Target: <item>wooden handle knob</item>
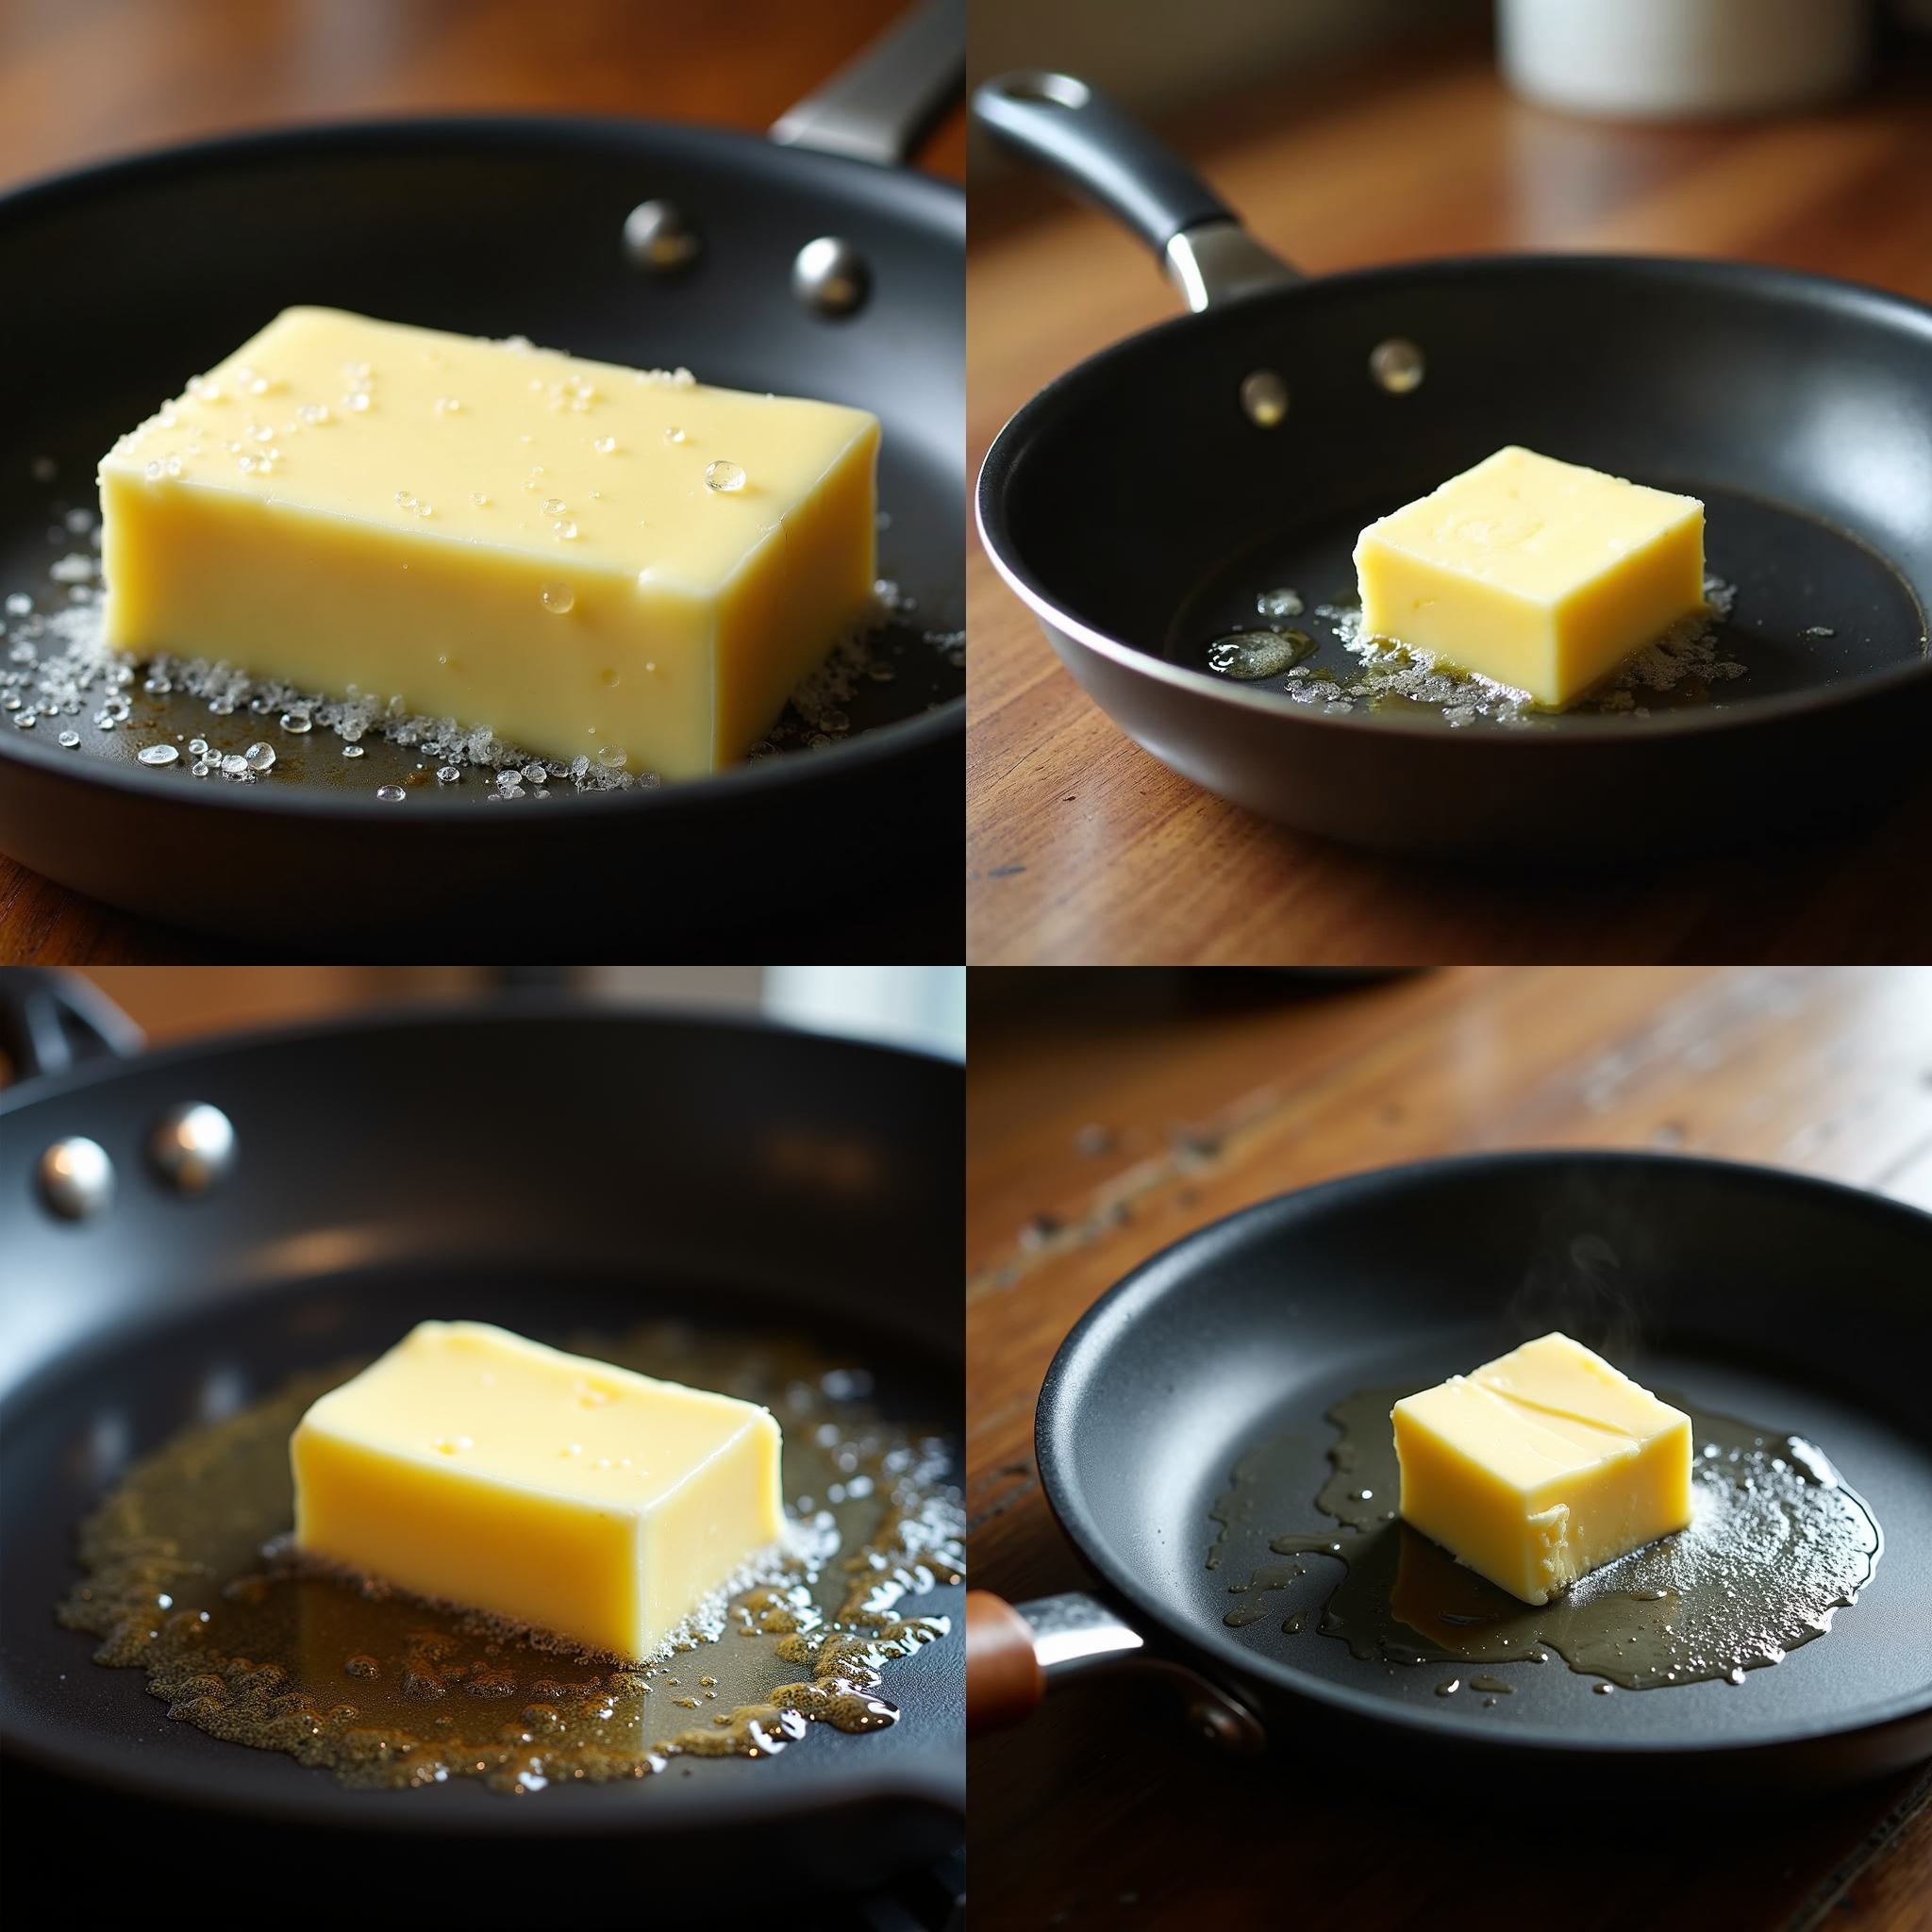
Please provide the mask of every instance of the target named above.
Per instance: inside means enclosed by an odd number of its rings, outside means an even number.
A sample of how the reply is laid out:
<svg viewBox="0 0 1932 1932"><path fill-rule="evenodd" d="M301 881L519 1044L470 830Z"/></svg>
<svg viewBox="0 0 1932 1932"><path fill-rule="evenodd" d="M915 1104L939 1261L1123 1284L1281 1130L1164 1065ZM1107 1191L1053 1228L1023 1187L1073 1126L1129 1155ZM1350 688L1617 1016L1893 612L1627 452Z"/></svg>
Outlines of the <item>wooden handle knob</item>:
<svg viewBox="0 0 1932 1932"><path fill-rule="evenodd" d="M1021 1724L1038 1708L1045 1696L1046 1681L1035 1654L1032 1626L1007 1602L991 1591L969 1591L965 1602L967 1657L967 1714L969 1737Z"/></svg>

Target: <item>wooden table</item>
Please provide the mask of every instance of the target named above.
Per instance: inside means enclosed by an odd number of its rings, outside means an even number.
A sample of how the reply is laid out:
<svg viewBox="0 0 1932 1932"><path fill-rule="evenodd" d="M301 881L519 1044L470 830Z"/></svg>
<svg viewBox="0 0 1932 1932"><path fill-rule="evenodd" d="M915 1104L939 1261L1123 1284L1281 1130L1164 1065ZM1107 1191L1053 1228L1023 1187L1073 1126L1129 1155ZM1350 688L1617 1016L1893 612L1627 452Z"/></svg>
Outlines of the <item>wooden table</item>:
<svg viewBox="0 0 1932 1932"><path fill-rule="evenodd" d="M60 0L6 10L0 76L0 189L98 158L234 129L364 115L490 108L651 116L760 131L899 15L908 0L738 0L726 7L699 0ZM0 961L47 964L219 960L248 957L245 948L131 916L55 885L0 855ZM950 891L867 907L828 908L829 928L853 958L928 957L925 935L957 928L958 896ZM937 127L920 164L957 181L966 172L963 108ZM732 953L730 936L721 936L716 958Z"/></svg>
<svg viewBox="0 0 1932 1932"><path fill-rule="evenodd" d="M1031 1456L1034 1397L1050 1357L1077 1316L1124 1271L1188 1230L1261 1197L1356 1169L1458 1152L1556 1144L1672 1148L1771 1162L1864 1185L1932 1210L1932 970L1483 967L1406 975L1330 990L1285 990L1274 976L1094 974L975 974L969 1097L968 1235L969 1514L974 1583L1018 1598L1086 1587L1087 1579L1047 1514ZM1131 1695L1061 1691L1021 1731L975 1741L971 1756L973 1876L982 1922L1002 1926L1518 1926L1807 1932L1824 1925L1905 1931L1932 1924L1932 1768L1727 1828L1700 1814L1693 1830L1622 1821L1624 1850L1598 1862L1557 1791L1505 1793L1507 1847L1481 1851L1468 1823L1414 1807L1394 1840L1288 1753L1266 1765L1221 1758L1184 1735L1164 1690Z"/></svg>
<svg viewBox="0 0 1932 1932"><path fill-rule="evenodd" d="M1755 855L1654 865L1579 879L1489 875L1355 851L1270 824L1181 780L1126 738L1078 689L974 543L969 549L968 958L976 963L1396 963L1545 959L1840 961L1927 958L1932 907L1921 886L1932 774L1911 798L1848 844L1777 841ZM1841 109L1733 128L1655 129L1573 122L1513 101L1479 48L1283 80L1169 129L1267 242L1311 273L1410 258L1512 248L1684 252L1757 259L1839 275L1932 300L1932 65L1921 61ZM1108 342L1174 314L1175 299L1135 242L1097 214L1070 208L1037 184L1011 180L974 193L969 288L969 451L974 465L1004 420L1047 380Z"/></svg>

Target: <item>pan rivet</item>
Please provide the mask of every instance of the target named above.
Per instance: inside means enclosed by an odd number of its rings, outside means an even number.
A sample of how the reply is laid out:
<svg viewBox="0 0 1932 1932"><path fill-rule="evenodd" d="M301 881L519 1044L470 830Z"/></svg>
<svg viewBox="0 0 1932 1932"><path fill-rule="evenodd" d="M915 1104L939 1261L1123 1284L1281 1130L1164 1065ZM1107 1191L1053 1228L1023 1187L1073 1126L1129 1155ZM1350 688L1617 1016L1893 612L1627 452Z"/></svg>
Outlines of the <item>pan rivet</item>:
<svg viewBox="0 0 1932 1932"><path fill-rule="evenodd" d="M675 204L665 200L651 200L637 206L626 217L624 229L625 248L634 264L655 275L670 275L686 267L701 254L702 242Z"/></svg>
<svg viewBox="0 0 1932 1932"><path fill-rule="evenodd" d="M38 1168L38 1182L44 1204L58 1217L72 1221L87 1220L107 1208L112 1202L114 1184L113 1165L103 1147L92 1139L76 1136L55 1142L44 1151Z"/></svg>
<svg viewBox="0 0 1932 1932"><path fill-rule="evenodd" d="M225 1176L234 1163L235 1137L231 1122L222 1110L207 1103L184 1103L166 1111L156 1124L148 1143L149 1158L156 1173L178 1193L188 1197L203 1193Z"/></svg>
<svg viewBox="0 0 1932 1932"><path fill-rule="evenodd" d="M793 262L791 284L793 294L802 304L829 318L849 315L861 306L869 291L870 278L868 267L855 247L838 237L823 236L806 243Z"/></svg>
<svg viewBox="0 0 1932 1932"><path fill-rule="evenodd" d="M1391 393L1407 393L1417 388L1424 377L1425 362L1422 352L1413 342L1404 339L1390 339L1379 343L1371 353L1369 366L1373 379L1383 389Z"/></svg>
<svg viewBox="0 0 1932 1932"><path fill-rule="evenodd" d="M1244 413L1258 426L1272 428L1279 425L1288 413L1290 391L1282 377L1272 370L1261 369L1250 373L1241 383L1240 397Z"/></svg>

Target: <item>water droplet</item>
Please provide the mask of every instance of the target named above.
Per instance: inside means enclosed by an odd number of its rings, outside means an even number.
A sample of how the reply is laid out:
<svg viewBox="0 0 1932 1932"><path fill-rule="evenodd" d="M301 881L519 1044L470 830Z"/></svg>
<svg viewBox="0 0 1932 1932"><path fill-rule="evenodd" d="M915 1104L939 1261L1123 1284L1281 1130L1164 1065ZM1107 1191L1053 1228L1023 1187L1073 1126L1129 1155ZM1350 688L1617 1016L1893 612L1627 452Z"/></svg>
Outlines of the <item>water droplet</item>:
<svg viewBox="0 0 1932 1932"><path fill-rule="evenodd" d="M455 765L444 765L437 768L436 778L440 784L450 784L459 782L463 776L462 769Z"/></svg>
<svg viewBox="0 0 1932 1932"><path fill-rule="evenodd" d="M358 758L365 755L364 748L358 743L344 743L341 756L346 758Z"/></svg>
<svg viewBox="0 0 1932 1932"><path fill-rule="evenodd" d="M718 493L734 493L741 491L745 484L745 473L739 464L719 459L708 465L705 475L705 482L708 489Z"/></svg>
<svg viewBox="0 0 1932 1932"><path fill-rule="evenodd" d="M372 408L372 400L368 393L363 391L355 391L344 397L345 406L352 411L358 413L365 413Z"/></svg>
<svg viewBox="0 0 1932 1932"><path fill-rule="evenodd" d="M1270 618L1288 618L1301 614L1304 608L1303 599L1297 591L1289 587L1261 591L1257 599L1257 609L1260 615Z"/></svg>
<svg viewBox="0 0 1932 1932"><path fill-rule="evenodd" d="M403 786L392 784L384 784L376 788L375 795L378 799L388 803L403 802L408 796Z"/></svg>
<svg viewBox="0 0 1932 1932"><path fill-rule="evenodd" d="M250 772L246 758L240 753L231 753L222 757L219 761L221 769L225 775L232 777L242 777Z"/></svg>
<svg viewBox="0 0 1932 1932"><path fill-rule="evenodd" d="M593 440L592 447L597 453L604 454L615 453L617 446L614 437L606 435Z"/></svg>
<svg viewBox="0 0 1932 1932"><path fill-rule="evenodd" d="M243 755L244 760L249 768L258 773L270 770L276 763L276 753L272 745L258 741L249 745Z"/></svg>
<svg viewBox="0 0 1932 1932"><path fill-rule="evenodd" d="M553 581L542 585L541 595L543 608L554 614L566 614L574 608L575 600L574 591L568 584Z"/></svg>
<svg viewBox="0 0 1932 1932"><path fill-rule="evenodd" d="M175 762L180 756L178 748L173 744L158 743L142 748L138 755L139 761L148 766L164 766Z"/></svg>
<svg viewBox="0 0 1932 1932"><path fill-rule="evenodd" d="M158 460L149 460L144 466L144 477L150 481L158 480L163 473L161 463Z"/></svg>
<svg viewBox="0 0 1932 1932"><path fill-rule="evenodd" d="M554 517L560 517L567 511L567 506L562 499L553 496L544 500L541 506L544 514Z"/></svg>
<svg viewBox="0 0 1932 1932"><path fill-rule="evenodd" d="M574 520L559 520L553 525L553 531L558 538L564 541L573 541L579 535L578 526Z"/></svg>
<svg viewBox="0 0 1932 1932"><path fill-rule="evenodd" d="M488 506L491 500L485 492L474 491L470 495L470 501L480 508Z"/></svg>
<svg viewBox="0 0 1932 1932"><path fill-rule="evenodd" d="M413 493L406 490L397 490L394 499L398 507L407 512L416 509L418 500Z"/></svg>
<svg viewBox="0 0 1932 1932"><path fill-rule="evenodd" d="M459 399L450 396L442 396L436 399L435 408L438 414L447 415L460 412L463 407Z"/></svg>
<svg viewBox="0 0 1932 1932"><path fill-rule="evenodd" d="M595 754L595 761L601 765L612 768L622 768L628 763L628 752L621 747L600 747Z"/></svg>
<svg viewBox="0 0 1932 1932"><path fill-rule="evenodd" d="M70 729L61 731L58 737L58 742L62 748L72 749L77 747L80 742L79 733Z"/></svg>
<svg viewBox="0 0 1932 1932"><path fill-rule="evenodd" d="M284 730L296 735L306 734L312 729L312 722L307 714L296 712L285 712L280 715L279 724Z"/></svg>
<svg viewBox="0 0 1932 1932"><path fill-rule="evenodd" d="M676 425L670 425L663 431L663 439L666 443L675 445L684 443L687 439L685 430Z"/></svg>

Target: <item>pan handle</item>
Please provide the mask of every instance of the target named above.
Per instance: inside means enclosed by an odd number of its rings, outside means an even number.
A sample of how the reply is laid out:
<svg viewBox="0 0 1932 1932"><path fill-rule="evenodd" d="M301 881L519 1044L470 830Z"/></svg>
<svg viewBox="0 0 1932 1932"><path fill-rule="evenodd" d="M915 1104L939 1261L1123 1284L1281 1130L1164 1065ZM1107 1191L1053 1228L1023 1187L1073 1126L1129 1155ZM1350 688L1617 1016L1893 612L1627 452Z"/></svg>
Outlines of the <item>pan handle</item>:
<svg viewBox="0 0 1932 1932"><path fill-rule="evenodd" d="M1267 1736L1257 1717L1242 1700L1189 1667L1151 1652L1142 1634L1096 1596L1072 1592L1014 1605L988 1591L974 1590L966 1597L968 1736L1016 1726L1037 1712L1050 1689L1073 1677L1128 1665L1163 1674L1180 1684L1192 1724L1213 1744L1246 1756L1263 1749Z"/></svg>
<svg viewBox="0 0 1932 1932"><path fill-rule="evenodd" d="M75 974L41 968L0 967L0 1050L15 1084L39 1076L59 1074L85 1061L139 1055L145 1043L142 1030L124 1011L89 981Z"/></svg>
<svg viewBox="0 0 1932 1932"><path fill-rule="evenodd" d="M995 139L1129 226L1154 250L1191 309L1198 312L1240 295L1299 281L1301 275L1255 240L1227 207L1181 158L1092 86L1072 75L1037 70L1008 72L982 83L973 95L973 115Z"/></svg>
<svg viewBox="0 0 1932 1932"><path fill-rule="evenodd" d="M889 165L906 160L962 83L965 70L966 0L925 0L773 124L769 138L777 142Z"/></svg>

